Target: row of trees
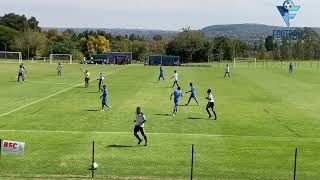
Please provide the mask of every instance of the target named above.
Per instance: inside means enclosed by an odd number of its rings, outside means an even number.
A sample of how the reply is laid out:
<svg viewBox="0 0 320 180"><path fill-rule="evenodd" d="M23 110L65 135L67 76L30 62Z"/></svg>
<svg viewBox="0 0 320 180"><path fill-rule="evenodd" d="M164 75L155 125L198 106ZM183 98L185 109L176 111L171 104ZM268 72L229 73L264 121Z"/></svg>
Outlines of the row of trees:
<svg viewBox="0 0 320 180"><path fill-rule="evenodd" d="M277 39L272 36L269 36L265 39L260 39L257 49L259 59L267 59L286 60L290 59L303 60L309 60L320 59L320 39L318 34L310 28L305 28L302 30L302 36L296 39L288 38L290 37L285 37L281 39Z"/></svg>
<svg viewBox="0 0 320 180"><path fill-rule="evenodd" d="M178 55L183 62L197 62L211 60L231 60L235 57L256 57L262 59L303 59L320 59L320 39L318 34L309 28L303 28L303 37L294 41L288 38L284 38L280 41L270 36L266 38L261 38L259 42L251 43L224 36L212 38L205 36L203 33L186 28L172 38L166 39L159 35L155 35L152 39L146 39L138 35L133 34L129 35L115 35L101 31L87 31L77 34L72 30L68 29L62 32L55 29L46 31L42 31L36 18L32 17L28 20L23 14L22 16L11 13L0 17L0 50L5 50L18 51L22 52L24 58L28 57L41 58L48 57L49 54L73 54L75 59L83 59L84 56L89 57L93 54L97 54L109 52L133 52L133 59L137 60L142 59L148 55L155 54L162 55L166 54L171 55Z"/></svg>

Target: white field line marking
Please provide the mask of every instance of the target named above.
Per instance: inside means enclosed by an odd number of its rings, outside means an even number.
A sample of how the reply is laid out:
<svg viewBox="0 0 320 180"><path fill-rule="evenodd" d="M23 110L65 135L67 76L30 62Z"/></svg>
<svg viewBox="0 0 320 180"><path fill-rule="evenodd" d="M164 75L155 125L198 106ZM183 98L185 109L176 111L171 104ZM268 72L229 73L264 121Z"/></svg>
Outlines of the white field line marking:
<svg viewBox="0 0 320 180"><path fill-rule="evenodd" d="M229 137L234 138L232 137L239 138L252 138L271 139L281 139L285 140L294 139L316 140L320 140L320 138L308 138L298 137L294 137L266 136L255 136L235 135L229 135L209 134L194 134L174 133L148 133L146 134L155 135L175 135L186 136L205 137ZM0 130L0 132L13 132L18 133L16 132L29 133L65 133L84 134L132 134L132 132L112 132L92 131L65 131L59 130L55 131L41 130Z"/></svg>
<svg viewBox="0 0 320 180"><path fill-rule="evenodd" d="M0 115L0 117L2 117L10 114L15 112L32 105L43 101L60 94L72 89L79 86L83 85L85 83L81 83L77 84L73 86L66 89L60 91L56 93L50 95L41 99L35 101L20 107L12 110L6 113ZM118 70L116 70L105 75L106 76L110 75L120 70L119 68ZM94 78L89 81L92 81L98 78Z"/></svg>
<svg viewBox="0 0 320 180"><path fill-rule="evenodd" d="M34 83L45 84L49 84L64 85L75 85L77 84L71 83L58 83L52 82L38 81L24 81L27 83Z"/></svg>

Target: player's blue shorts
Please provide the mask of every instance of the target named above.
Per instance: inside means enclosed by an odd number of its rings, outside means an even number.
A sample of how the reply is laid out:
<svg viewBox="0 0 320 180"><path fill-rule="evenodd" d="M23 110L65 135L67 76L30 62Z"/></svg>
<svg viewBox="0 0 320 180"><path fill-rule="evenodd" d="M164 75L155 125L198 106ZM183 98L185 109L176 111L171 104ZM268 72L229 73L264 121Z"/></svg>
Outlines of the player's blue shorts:
<svg viewBox="0 0 320 180"><path fill-rule="evenodd" d="M108 103L108 98L104 98L103 100L102 98L102 104L107 105Z"/></svg>
<svg viewBox="0 0 320 180"><path fill-rule="evenodd" d="M179 106L180 102L180 100L174 100L175 106Z"/></svg>

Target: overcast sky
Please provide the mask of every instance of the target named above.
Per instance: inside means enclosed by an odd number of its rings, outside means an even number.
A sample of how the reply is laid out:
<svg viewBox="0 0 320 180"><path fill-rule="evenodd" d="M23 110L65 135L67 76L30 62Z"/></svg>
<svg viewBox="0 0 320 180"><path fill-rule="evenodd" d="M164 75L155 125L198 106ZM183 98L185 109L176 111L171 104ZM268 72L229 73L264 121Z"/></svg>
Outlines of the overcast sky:
<svg viewBox="0 0 320 180"><path fill-rule="evenodd" d="M40 21L40 26L45 27L80 27L103 28L133 28L173 30L179 30L183 27L190 26L194 29L199 29L209 25L222 24L257 23L271 25L277 25L286 26L275 6L283 4L283 0L0 0L0 16L12 12L19 14L25 14L27 17L34 16ZM319 12L320 0L295 0L295 4L301 5L300 12L297 14L296 19L291 21L291 26L299 26L320 27Z"/></svg>

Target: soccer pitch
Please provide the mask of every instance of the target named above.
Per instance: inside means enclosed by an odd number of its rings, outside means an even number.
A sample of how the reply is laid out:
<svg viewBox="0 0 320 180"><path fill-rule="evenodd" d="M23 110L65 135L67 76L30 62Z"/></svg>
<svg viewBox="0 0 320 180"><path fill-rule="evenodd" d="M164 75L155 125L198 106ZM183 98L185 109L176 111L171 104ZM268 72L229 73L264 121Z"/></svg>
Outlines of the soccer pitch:
<svg viewBox="0 0 320 180"><path fill-rule="evenodd" d="M57 77L56 64L26 63L27 73L25 82L17 83L18 63L0 63L0 138L26 142L26 150L24 155L18 156L2 154L0 160L0 177L12 179L18 177L45 178L92 177L90 173L92 141L95 141L95 160L99 165L95 175L97 178L120 179L190 179L191 165L191 145L194 144L194 158L193 175L194 179L241 179L245 180L252 179L293 179L294 151L298 147L297 179L302 180L320 179L320 102L320 68L295 68L293 78L289 76L287 67L247 67L231 68L231 78L223 78L225 67L164 67L166 81L158 81L159 67L145 67L141 65L115 66L65 64L61 78ZM200 107L193 100L190 106L180 106L176 117L172 117L173 102L168 99L173 90L171 78L174 69L178 70L180 82L183 92L189 91L189 82L194 83ZM133 131L136 106L141 106L147 120L145 127L149 142L148 147L137 146ZM101 101L96 79L101 71L105 76L105 81L108 85L109 99L112 109L100 112ZM208 88L213 90L215 98L215 107L219 120L209 119L205 108L207 103L206 92ZM83 81L84 77L79 68L88 69L92 75L90 87L84 88ZM187 102L190 94L184 94L181 105Z"/></svg>

